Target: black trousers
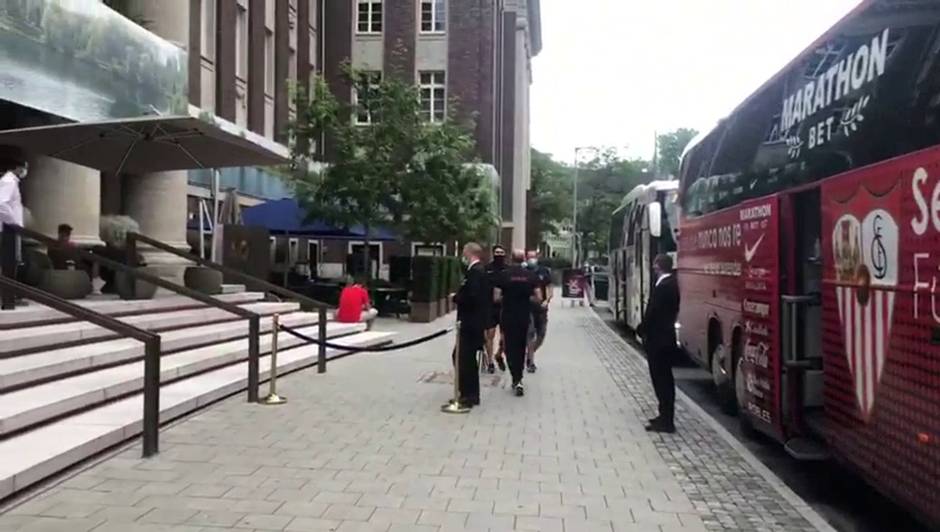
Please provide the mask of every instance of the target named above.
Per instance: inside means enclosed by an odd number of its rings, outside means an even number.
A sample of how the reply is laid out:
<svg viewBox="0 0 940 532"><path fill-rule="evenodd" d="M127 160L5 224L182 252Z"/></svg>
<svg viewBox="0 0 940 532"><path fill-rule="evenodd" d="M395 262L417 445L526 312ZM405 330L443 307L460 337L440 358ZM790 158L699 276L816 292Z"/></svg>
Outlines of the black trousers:
<svg viewBox="0 0 940 532"><path fill-rule="evenodd" d="M647 351L647 357L652 383L659 405L659 419L671 426L674 422L675 386L674 376L672 370L672 349L667 347Z"/></svg>
<svg viewBox="0 0 940 532"><path fill-rule="evenodd" d="M483 329L460 329L459 345L460 353L459 361L460 365L459 369L460 379L458 386L461 400L478 402L480 397L479 370L477 360L478 354L483 348L485 339Z"/></svg>
<svg viewBox="0 0 940 532"><path fill-rule="evenodd" d="M527 348L529 332L529 324L528 315L517 319L504 319L502 323L502 329L504 337L505 354L512 379L514 385L522 381L526 360Z"/></svg>

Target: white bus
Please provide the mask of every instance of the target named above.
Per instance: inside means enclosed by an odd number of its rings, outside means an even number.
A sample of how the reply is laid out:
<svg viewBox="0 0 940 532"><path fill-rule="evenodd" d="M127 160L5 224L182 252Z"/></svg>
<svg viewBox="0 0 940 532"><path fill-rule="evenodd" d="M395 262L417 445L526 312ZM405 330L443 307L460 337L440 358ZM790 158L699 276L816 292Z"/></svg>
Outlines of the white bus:
<svg viewBox="0 0 940 532"><path fill-rule="evenodd" d="M643 316L653 283L652 262L656 255L662 253L675 254L677 248L675 231L678 226L677 196L678 192L678 181L655 181L645 185L639 185L626 195L619 208L613 212L609 242L610 280L610 302L617 321L635 331Z"/></svg>

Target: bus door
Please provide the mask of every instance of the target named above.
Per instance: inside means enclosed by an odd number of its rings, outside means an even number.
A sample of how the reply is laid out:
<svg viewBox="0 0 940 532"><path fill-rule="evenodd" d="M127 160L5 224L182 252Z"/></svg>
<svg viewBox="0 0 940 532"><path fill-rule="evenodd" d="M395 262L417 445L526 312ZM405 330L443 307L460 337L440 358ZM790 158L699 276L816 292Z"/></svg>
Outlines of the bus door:
<svg viewBox="0 0 940 532"><path fill-rule="evenodd" d="M822 315L821 300L823 271L821 235L822 215L819 189L792 194L789 202L792 210L787 237L783 239L792 254L787 261L789 270L782 298L782 309L781 340L785 375L784 402L791 430L798 432L816 425L822 419L821 410L823 403Z"/></svg>

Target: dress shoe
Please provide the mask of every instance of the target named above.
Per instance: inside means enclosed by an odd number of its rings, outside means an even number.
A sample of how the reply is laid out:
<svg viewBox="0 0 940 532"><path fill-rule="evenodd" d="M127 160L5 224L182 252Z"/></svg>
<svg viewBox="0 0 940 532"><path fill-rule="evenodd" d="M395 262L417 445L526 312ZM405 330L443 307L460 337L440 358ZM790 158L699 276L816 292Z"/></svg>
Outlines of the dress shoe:
<svg viewBox="0 0 940 532"><path fill-rule="evenodd" d="M653 425L659 423L660 419L660 418L658 415L657 417L651 418L648 419L648 423L649 425Z"/></svg>
<svg viewBox="0 0 940 532"><path fill-rule="evenodd" d="M676 431L674 424L668 424L662 421L658 421L655 423L651 423L644 428L648 432L666 433L669 434L675 433Z"/></svg>

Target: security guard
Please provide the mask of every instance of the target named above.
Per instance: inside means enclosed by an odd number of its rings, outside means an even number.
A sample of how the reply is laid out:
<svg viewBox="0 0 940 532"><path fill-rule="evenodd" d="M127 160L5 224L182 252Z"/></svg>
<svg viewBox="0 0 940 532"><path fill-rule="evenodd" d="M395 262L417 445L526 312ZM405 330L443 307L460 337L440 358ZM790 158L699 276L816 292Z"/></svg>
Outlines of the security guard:
<svg viewBox="0 0 940 532"><path fill-rule="evenodd" d="M495 293L495 298L502 306L501 325L505 340L505 349L512 380L513 389L516 396L524 396L523 376L526 359L528 334L532 317L533 305L541 305L541 296L535 272L524 267L525 255L523 250L514 250L512 256L513 264L504 271Z"/></svg>
<svg viewBox="0 0 940 532"><path fill-rule="evenodd" d="M480 404L479 370L477 363L477 355L483 348L486 325L490 317L493 300L492 289L481 260L482 248L479 244L471 242L463 247L463 260L467 268L463 283L454 297L457 307L457 318L460 325L459 338L459 369L460 381L458 385L461 403L466 406L475 406Z"/></svg>

